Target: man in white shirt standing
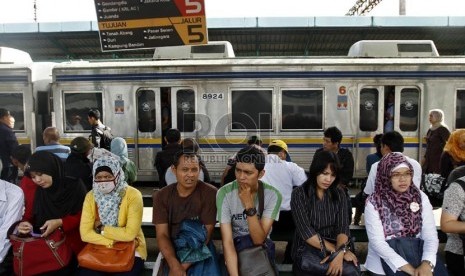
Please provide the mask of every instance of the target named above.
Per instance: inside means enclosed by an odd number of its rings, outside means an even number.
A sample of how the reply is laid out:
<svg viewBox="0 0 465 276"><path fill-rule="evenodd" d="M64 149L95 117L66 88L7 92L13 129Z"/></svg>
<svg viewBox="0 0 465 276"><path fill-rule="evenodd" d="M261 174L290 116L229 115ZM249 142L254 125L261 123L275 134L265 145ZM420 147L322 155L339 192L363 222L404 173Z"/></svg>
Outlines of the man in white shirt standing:
<svg viewBox="0 0 465 276"><path fill-rule="evenodd" d="M384 157L387 153L396 152L402 153L404 150L404 140L403 136L399 133L394 131L384 133L381 139L381 152ZM365 194L369 195L373 193L375 189L375 182L379 161L372 165L366 184L364 191ZM420 188L421 177L422 171L421 166L418 161L409 157L404 155L409 163L412 165L414 173L413 176L413 184L419 188Z"/></svg>
<svg viewBox="0 0 465 276"><path fill-rule="evenodd" d="M301 185L307 180L307 176L303 168L299 167L296 163L286 161L288 154L288 146L283 140L273 140L269 145L267 151L265 167L266 172L260 180L274 187L279 190L282 196L282 201L280 209L280 220L274 223L273 230L277 231L295 229L291 211L290 202L293 188ZM288 244L287 244L283 263L292 263L291 253L292 245L292 239L293 235L291 235L289 240L287 240Z"/></svg>
<svg viewBox="0 0 465 276"><path fill-rule="evenodd" d="M11 225L22 218L24 203L24 196L22 190L18 186L0 179L0 275L13 275L13 255L10 242L7 236L7 232Z"/></svg>

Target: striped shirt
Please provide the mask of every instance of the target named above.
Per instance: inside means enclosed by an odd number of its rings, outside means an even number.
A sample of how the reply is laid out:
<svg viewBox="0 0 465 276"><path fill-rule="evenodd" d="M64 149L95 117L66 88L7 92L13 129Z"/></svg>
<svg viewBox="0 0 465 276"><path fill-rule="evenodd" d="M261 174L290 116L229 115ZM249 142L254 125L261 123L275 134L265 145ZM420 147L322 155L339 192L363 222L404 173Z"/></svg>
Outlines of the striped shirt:
<svg viewBox="0 0 465 276"><path fill-rule="evenodd" d="M71 149L67 146L66 146L59 144L52 144L54 145L50 145L40 146L36 148L36 152L39 151L47 151L56 155L64 162L65 162L71 152Z"/></svg>
<svg viewBox="0 0 465 276"><path fill-rule="evenodd" d="M350 234L347 216L348 218L348 209L346 197L343 190L338 189L338 201L329 197L329 191L325 193L321 201L316 197L312 200L305 193L304 186L293 189L291 200L291 209L296 227L294 239L295 244L293 248L293 257L295 257L297 250L305 244L307 240L317 233L326 238L336 239L337 235L342 234L346 234L349 238ZM310 187L310 191L315 190Z"/></svg>

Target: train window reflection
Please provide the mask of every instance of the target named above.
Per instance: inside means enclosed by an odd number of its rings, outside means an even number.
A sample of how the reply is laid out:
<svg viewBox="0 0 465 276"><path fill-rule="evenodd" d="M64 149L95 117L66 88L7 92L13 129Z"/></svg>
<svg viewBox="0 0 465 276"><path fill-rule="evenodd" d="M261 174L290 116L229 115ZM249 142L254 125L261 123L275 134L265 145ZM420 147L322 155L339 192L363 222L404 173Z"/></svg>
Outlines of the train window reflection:
<svg viewBox="0 0 465 276"><path fill-rule="evenodd" d="M400 130L405 131L415 131L418 129L419 103L419 90L416 88L405 88L401 90L400 97L400 109L399 126Z"/></svg>
<svg viewBox="0 0 465 276"><path fill-rule="evenodd" d="M195 92L191 89L181 89L176 92L177 114L177 128L182 132L193 132L195 129L195 114L196 110L195 101Z"/></svg>
<svg viewBox="0 0 465 276"><path fill-rule="evenodd" d="M12 129L16 132L24 132L25 128L24 115L23 93L0 93L0 99L1 107L9 110L10 114L15 120L14 129Z"/></svg>
<svg viewBox="0 0 465 276"><path fill-rule="evenodd" d="M97 92L64 92L64 102L65 114L64 123L66 127L64 131L68 132L91 131L91 126L87 119L87 114L90 109L98 109L101 114L101 121L104 122L103 116L104 112L102 108L102 93Z"/></svg>
<svg viewBox="0 0 465 276"><path fill-rule="evenodd" d="M282 90L282 130L295 130L322 129L323 127L323 103L322 105L323 97L323 90Z"/></svg>
<svg viewBox="0 0 465 276"><path fill-rule="evenodd" d="M231 106L232 118L231 130L272 130L272 120L273 116L272 111L272 90L234 90L231 92L232 100Z"/></svg>
<svg viewBox="0 0 465 276"><path fill-rule="evenodd" d="M465 128L465 89L459 89L461 90L457 90L456 107L456 118L455 127L456 129L461 128Z"/></svg>
<svg viewBox="0 0 465 276"><path fill-rule="evenodd" d="M360 95L359 114L360 112L359 121L360 131L377 131L378 127L378 114L379 102L378 98L379 93L377 89L373 88L364 88L360 91Z"/></svg>
<svg viewBox="0 0 465 276"><path fill-rule="evenodd" d="M138 90L137 93L137 99L138 105L137 103L138 123L138 130L141 132L151 132L155 131L156 127L156 121L155 98L155 92L151 90Z"/></svg>

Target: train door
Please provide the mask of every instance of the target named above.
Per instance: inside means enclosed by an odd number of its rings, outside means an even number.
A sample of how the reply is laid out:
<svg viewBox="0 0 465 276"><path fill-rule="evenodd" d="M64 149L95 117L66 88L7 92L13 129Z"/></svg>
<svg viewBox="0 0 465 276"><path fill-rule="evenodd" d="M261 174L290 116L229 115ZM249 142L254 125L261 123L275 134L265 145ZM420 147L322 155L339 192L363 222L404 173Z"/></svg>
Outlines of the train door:
<svg viewBox="0 0 465 276"><path fill-rule="evenodd" d="M358 116L358 122L356 122L356 126L358 125L356 137L356 152L354 153L355 163L355 177L362 177L367 175L366 162L366 157L368 154L376 152L372 141L374 136L379 133L383 133L384 123L384 86L361 86L359 89L359 93Z"/></svg>
<svg viewBox="0 0 465 276"><path fill-rule="evenodd" d="M191 87L172 87L171 90L171 119L172 127L179 129L183 137L192 137L195 135L196 125L196 99L195 90Z"/></svg>
<svg viewBox="0 0 465 276"><path fill-rule="evenodd" d="M420 161L420 148L421 144L420 123L420 100L421 92L419 86L395 86L395 106L394 129L404 136L404 154L419 161Z"/></svg>
<svg viewBox="0 0 465 276"><path fill-rule="evenodd" d="M420 106L420 88L416 86L404 86L387 85L383 86L361 86L359 90L358 121L356 152L354 156L356 160L355 176L359 177L367 174L366 161L366 156L377 151L373 144L373 137L377 134L393 130L397 131L403 135L405 142L405 146L404 153L413 158L418 159L419 154L420 132L419 122Z"/></svg>
<svg viewBox="0 0 465 276"><path fill-rule="evenodd" d="M137 133L134 145L137 158L138 172L138 181L144 181L152 180L155 176L154 162L156 154L161 148L160 107L159 95L160 93L160 88L139 88L136 93L136 103L137 109L136 113L137 127Z"/></svg>

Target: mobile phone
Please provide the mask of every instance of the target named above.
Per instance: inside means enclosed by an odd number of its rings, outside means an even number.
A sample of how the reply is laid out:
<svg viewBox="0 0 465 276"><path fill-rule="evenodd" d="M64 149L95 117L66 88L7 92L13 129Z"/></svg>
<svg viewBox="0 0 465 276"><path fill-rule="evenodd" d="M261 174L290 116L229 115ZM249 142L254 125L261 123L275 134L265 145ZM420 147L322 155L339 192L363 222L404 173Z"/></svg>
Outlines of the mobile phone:
<svg viewBox="0 0 465 276"><path fill-rule="evenodd" d="M30 233L32 237L41 237L42 235L43 234L39 233L32 232Z"/></svg>

